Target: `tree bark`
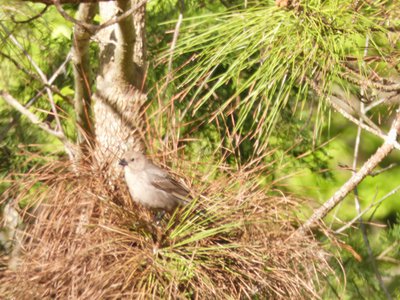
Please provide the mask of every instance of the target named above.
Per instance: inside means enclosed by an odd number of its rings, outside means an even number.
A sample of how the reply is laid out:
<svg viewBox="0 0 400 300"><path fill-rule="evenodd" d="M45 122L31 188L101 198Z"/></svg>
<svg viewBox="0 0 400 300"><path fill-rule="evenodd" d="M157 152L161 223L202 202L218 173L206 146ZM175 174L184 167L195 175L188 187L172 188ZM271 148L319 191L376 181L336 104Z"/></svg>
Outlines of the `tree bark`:
<svg viewBox="0 0 400 300"><path fill-rule="evenodd" d="M144 123L140 113L140 109L146 99L146 95L144 91L145 63L145 3L131 15L118 23L101 30L97 36L100 40L100 68L97 78L97 88L94 98L95 131L97 140L97 148L96 155L101 162L107 161L114 165L111 169L115 169L117 159L122 153L139 145L139 134ZM119 0L115 2L100 3L100 14L103 20L107 20L117 12L121 14L140 1L134 0L129 1Z"/></svg>
<svg viewBox="0 0 400 300"><path fill-rule="evenodd" d="M92 122L92 108L91 110L92 102L92 90L91 92L92 81L91 76L89 51L90 33L80 26L75 25L74 29L72 53L72 58L74 74L75 93L74 98L74 105L76 117L78 140L82 154L88 153L88 147L93 146L94 136L94 128ZM79 7L77 19L86 22L91 22L93 19L98 5L94 3L82 3Z"/></svg>

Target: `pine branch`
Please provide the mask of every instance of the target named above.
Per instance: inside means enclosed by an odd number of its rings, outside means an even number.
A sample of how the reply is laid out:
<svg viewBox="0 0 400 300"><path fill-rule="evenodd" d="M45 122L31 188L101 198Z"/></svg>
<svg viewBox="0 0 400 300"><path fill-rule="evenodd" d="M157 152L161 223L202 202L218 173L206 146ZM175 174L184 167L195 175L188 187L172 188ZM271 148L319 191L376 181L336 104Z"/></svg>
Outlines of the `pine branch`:
<svg viewBox="0 0 400 300"><path fill-rule="evenodd" d="M397 137L400 131L400 108L396 112L396 117L392 124L391 128L387 137L382 145L363 165L358 172L354 173L350 179L328 200L319 208L315 210L311 217L296 231L296 234L306 234L315 224L319 222L340 202L367 176L371 173L374 168L394 149L397 142Z"/></svg>

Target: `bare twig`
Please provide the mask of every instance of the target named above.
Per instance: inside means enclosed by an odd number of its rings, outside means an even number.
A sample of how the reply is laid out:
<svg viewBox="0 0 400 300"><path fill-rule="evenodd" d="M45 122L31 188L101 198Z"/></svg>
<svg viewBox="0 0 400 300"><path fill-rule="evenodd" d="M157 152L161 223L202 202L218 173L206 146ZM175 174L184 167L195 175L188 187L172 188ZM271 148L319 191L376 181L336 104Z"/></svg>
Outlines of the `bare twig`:
<svg viewBox="0 0 400 300"><path fill-rule="evenodd" d="M25 116L34 124L38 126L48 133L54 136L59 139L65 138L64 137L64 135L59 131L53 129L46 123L41 122L37 116L22 105L13 97L11 95L4 91L0 91L0 95L2 96L5 101Z"/></svg>
<svg viewBox="0 0 400 300"><path fill-rule="evenodd" d="M328 200L319 208L315 210L311 217L295 232L298 234L306 234L311 228L313 226L323 218L340 202L367 176L371 173L374 168L395 148L396 140L400 130L400 108L396 111L396 115L388 135L381 147L365 162L358 172L354 173L350 179Z"/></svg>
<svg viewBox="0 0 400 300"><path fill-rule="evenodd" d="M366 227L363 220L361 213L361 209L358 190L356 185L353 190L354 194L355 205L357 214L360 215L358 220L363 238L364 243L367 250L368 256L372 266L372 268L379 283L386 296L387 299L392 300L391 296L386 287L383 281L374 257L369 240ZM355 144L354 150L353 169L353 174L356 173L358 157L360 146L362 126L358 126L357 134ZM361 101L360 106L361 115L365 115L365 105L363 101ZM364 51L364 57L367 55L369 39L367 35L365 44L366 43ZM362 85L360 91L361 97L365 97L364 96L365 91ZM359 120L361 125L364 122L360 116Z"/></svg>
<svg viewBox="0 0 400 300"><path fill-rule="evenodd" d="M53 74L48 81L49 85L47 86L49 87L57 94L59 94L60 96L65 98L65 96L61 95L58 90L55 90L51 85L55 80L63 71L67 63L70 61L71 57L71 53L69 53L66 57L62 64L61 64ZM38 92L37 92L35 96L28 100L24 106L26 108L28 108L36 102L45 91L46 89L46 84L45 87ZM12 120L0 133L0 141L4 139L6 133L17 123L18 119L18 117L16 117L12 119ZM11 60L17 67L18 68L24 71L15 60L7 55L0 52L0 55L4 55L7 59L11 59ZM27 75L37 80L41 80L38 77L28 71L26 71Z"/></svg>
<svg viewBox="0 0 400 300"><path fill-rule="evenodd" d="M379 170L373 172L369 175L372 177L376 176L393 168L398 166L398 164L397 163L393 163L388 166Z"/></svg>
<svg viewBox="0 0 400 300"><path fill-rule="evenodd" d="M342 72L341 74L344 78L353 83L362 86L367 86L372 87L375 89L388 92L400 91L400 83L391 83L387 84L368 79L363 76L362 76L353 70L348 66L344 65L344 66L351 75L347 74L348 73Z"/></svg>
<svg viewBox="0 0 400 300"><path fill-rule="evenodd" d="M64 72L66 65L68 64L72 57L71 52L69 52L64 60L61 64L51 76L48 81L48 84L51 85L59 75L63 72Z"/></svg>
<svg viewBox="0 0 400 300"><path fill-rule="evenodd" d="M46 5L41 12L40 12L36 15L32 17L25 20L19 21L17 19L16 21L14 16L11 16L12 21L15 23L19 23L21 24L28 23L41 17L46 12L49 7L49 6L47 3Z"/></svg>
<svg viewBox="0 0 400 300"><path fill-rule="evenodd" d="M388 139L388 136L380 130L379 130L368 125L360 121L349 113L334 103L334 102L330 102L330 103L334 109L340 113L340 114L353 123L365 130L384 140ZM307 80L310 85L318 95L318 96L322 97L326 97L316 83L312 80ZM400 150L400 144L396 141L394 141L394 147L398 150Z"/></svg>
<svg viewBox="0 0 400 300"><path fill-rule="evenodd" d="M52 129L47 123L40 121L38 117L22 105L13 97L8 93L4 91L0 91L0 95L6 102L17 110L22 114L28 118L32 123L36 125L49 134L59 139L64 145L66 151L72 161L74 161L75 153L73 146L67 138L62 131Z"/></svg>
<svg viewBox="0 0 400 300"><path fill-rule="evenodd" d="M361 126L358 126L357 130L356 141L355 139L354 155L352 169L353 174L355 174L357 169L357 164L359 151L361 138L361 133L362 131ZM354 193L356 210L358 214L361 212L360 204L358 194L358 190L357 186L356 186L353 191ZM360 103L362 112L363 111L364 105L364 103ZM361 225L362 222L362 217L360 215L359 221ZM359 120L361 125L363 123L361 117Z"/></svg>
<svg viewBox="0 0 400 300"><path fill-rule="evenodd" d="M392 99L396 97L400 94L400 91L396 92L393 92L384 97L381 98L371 103L365 108L365 112L367 112L377 106L385 102L390 102L391 100Z"/></svg>
<svg viewBox="0 0 400 300"><path fill-rule="evenodd" d="M362 211L355 217L350 221L340 228L334 231L338 234L346 230L352 226L358 219L359 221L359 217L364 215L373 207L380 204L384 201L388 199L388 198L396 193L400 190L400 186L397 186L397 187L382 197L382 198L375 202L370 204L369 206Z"/></svg>
<svg viewBox="0 0 400 300"><path fill-rule="evenodd" d="M66 65L70 60L71 58L71 54L69 53L64 61L50 78L47 83L49 84L43 83L43 87L33 98L41 96L46 90L46 88L50 88L52 92L59 96L68 102L72 104L73 102L71 98L67 96L63 95L57 87L52 85L56 78L63 72ZM17 68L33 79L38 81L42 81L40 77L23 67L20 63L10 56L0 51L0 55L11 61Z"/></svg>
<svg viewBox="0 0 400 300"><path fill-rule="evenodd" d="M150 1L151 0L143 0L133 6L128 10L119 16L115 16L106 21L100 25L96 25L79 20L72 17L63 9L60 0L53 0L53 3L58 11L66 20L84 28L89 31L92 35L105 28L112 25L120 22L129 16L137 10Z"/></svg>
<svg viewBox="0 0 400 300"><path fill-rule="evenodd" d="M385 140L389 137L386 135L381 131L371 127L368 125L362 122L361 122L350 114L333 104L332 105L333 107L347 119L349 120L363 129L379 137L384 140ZM398 150L400 150L400 144L396 141L394 141L394 147Z"/></svg>
<svg viewBox="0 0 400 300"><path fill-rule="evenodd" d="M0 55L7 59L8 60L12 63L21 71L32 78L32 79L39 80L40 82L40 78L35 74L31 72L24 67L15 59L9 55L1 51L0 50ZM2 41L5 42L5 41L4 37L1 36Z"/></svg>
<svg viewBox="0 0 400 300"><path fill-rule="evenodd" d="M387 254L391 251L396 249L396 248L400 242L400 241L396 240L398 241L396 241L391 245L383 251L378 255L377 259L380 260L384 259L386 255Z"/></svg>
<svg viewBox="0 0 400 300"><path fill-rule="evenodd" d="M169 57L167 73L164 91L164 97L166 91L168 87L168 85L172 78L172 66L174 51L175 51L176 45L178 38L181 24L183 19L184 5L184 0L180 0L181 5L180 6L180 11L177 22L175 28L173 37L169 53Z"/></svg>
<svg viewBox="0 0 400 300"><path fill-rule="evenodd" d="M49 85L49 81L44 73L29 54L25 49L19 42L10 32L7 27L0 23L0 25L3 29L8 35L8 36L14 45L21 50L31 64L38 74L42 81L45 85L47 94L48 94L49 100L56 123L60 131L64 130L62 128L60 119L58 115L55 103L51 89L47 87Z"/></svg>
<svg viewBox="0 0 400 300"><path fill-rule="evenodd" d="M58 138L59 139L63 139L65 136L59 131L53 129L46 123L41 122L38 117L22 105L14 98L11 95L4 91L0 91L0 94L7 103L12 106L16 109L22 114L26 116L32 123L38 126L45 131L50 134Z"/></svg>

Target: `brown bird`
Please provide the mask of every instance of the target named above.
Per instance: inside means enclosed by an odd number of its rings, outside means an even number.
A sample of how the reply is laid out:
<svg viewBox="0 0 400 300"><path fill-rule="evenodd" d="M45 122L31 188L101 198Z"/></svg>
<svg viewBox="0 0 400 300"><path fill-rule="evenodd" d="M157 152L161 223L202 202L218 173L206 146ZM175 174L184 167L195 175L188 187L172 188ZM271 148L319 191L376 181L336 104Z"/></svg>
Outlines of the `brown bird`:
<svg viewBox="0 0 400 300"><path fill-rule="evenodd" d="M125 179L131 196L134 201L161 214L161 219L165 212L171 213L179 206L183 206L191 201L190 193L189 190L180 183L171 177L167 170L161 168L155 165L149 160L140 151L128 151L119 162L120 165L124 167Z"/></svg>

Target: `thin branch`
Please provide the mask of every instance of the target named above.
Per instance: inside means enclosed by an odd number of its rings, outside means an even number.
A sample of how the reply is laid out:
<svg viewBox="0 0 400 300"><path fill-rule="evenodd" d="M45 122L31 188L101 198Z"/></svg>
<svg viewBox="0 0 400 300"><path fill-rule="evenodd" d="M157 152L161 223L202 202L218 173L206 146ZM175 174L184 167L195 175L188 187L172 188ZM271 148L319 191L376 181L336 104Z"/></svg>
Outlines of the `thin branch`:
<svg viewBox="0 0 400 300"><path fill-rule="evenodd" d="M41 17L46 12L49 7L49 6L47 3L46 5L41 12L40 12L36 15L32 17L25 20L19 21L14 19L16 18L12 15L11 18L13 22L18 24L23 24L28 23Z"/></svg>
<svg viewBox="0 0 400 300"><path fill-rule="evenodd" d="M56 79L64 70L66 65L71 59L71 53L69 53L63 62L57 69L53 74L48 81L50 85L48 87L52 89L56 94L70 101L68 98L63 95L55 88L51 85ZM36 102L43 94L46 90L46 86L37 92L35 96L28 100L24 106L26 108L28 108ZM12 120L0 133L0 140L3 140L7 132L14 126L15 126L18 120L18 115L12 119ZM18 69L24 70L24 68L18 64L15 60L4 53L0 52L0 54L11 60L15 64ZM31 77L37 80L41 80L38 77L26 70L26 74Z"/></svg>
<svg viewBox="0 0 400 300"><path fill-rule="evenodd" d="M78 26L82 27L87 30L93 35L99 31L107 27L115 24L120 22L131 15L137 10L147 3L152 0L143 0L133 6L128 10L119 16L115 16L106 21L100 25L96 25L89 23L76 19L71 16L62 8L62 4L60 0L53 0L53 4L54 4L57 10L66 20L75 24Z"/></svg>
<svg viewBox="0 0 400 300"><path fill-rule="evenodd" d="M388 99L386 98L382 98L376 101L374 101L368 105L365 109L365 112L367 112L377 106L383 103Z"/></svg>
<svg viewBox="0 0 400 300"><path fill-rule="evenodd" d="M395 249L400 242L400 241L396 240L398 241L396 241L391 245L379 254L377 258L379 260L381 260L385 258L386 254L388 254L390 251L395 250Z"/></svg>
<svg viewBox="0 0 400 300"><path fill-rule="evenodd" d="M332 103L332 106L341 114L347 119L363 129L379 137L383 140L385 140L389 137L386 135L381 131L371 127L365 123L361 122L350 114L345 111L339 107ZM400 145L396 140L394 143L394 147L398 150L400 150Z"/></svg>
<svg viewBox="0 0 400 300"><path fill-rule="evenodd" d="M15 46L20 49L34 68L44 83L47 83L47 79L45 74L44 73L25 49L14 36L6 26L2 23L0 23L0 25L5 32L7 33L7 37L10 38L10 39Z"/></svg>
<svg viewBox="0 0 400 300"><path fill-rule="evenodd" d="M42 81L46 86L49 85L48 79L44 73L25 49L19 42L11 33L6 26L4 26L1 22L0 25L7 34L10 39L15 46L20 49L34 68L40 77ZM52 92L50 88L46 87L46 91L48 95L50 104L56 121L56 123L60 131L62 131L63 130L61 124L60 118L59 118L55 103Z"/></svg>
<svg viewBox="0 0 400 300"><path fill-rule="evenodd" d="M6 102L28 118L32 123L38 126L45 131L61 140L65 138L64 134L62 132L52 129L48 124L41 121L39 119L36 115L31 112L17 101L17 100L8 93L4 91L0 91L0 94Z"/></svg>
<svg viewBox="0 0 400 300"><path fill-rule="evenodd" d="M330 103L334 109L340 113L340 114L353 123L365 130L371 133L385 141L389 137L386 134L377 128L374 128L360 121L349 113L343 109L338 105L331 101L330 102ZM327 97L321 90L315 82L315 81L308 79L307 81L313 89L317 94L320 97L326 98ZM394 141L394 147L398 150L400 150L400 144L396 141Z"/></svg>
<svg viewBox="0 0 400 300"><path fill-rule="evenodd" d="M119 16L118 17L114 17L110 19L104 23L99 25L97 30L95 31L98 31L112 25L120 22L131 15L132 14L137 10L141 8L144 5L151 1L152 0L142 0L133 6L128 10Z"/></svg>
<svg viewBox="0 0 400 300"><path fill-rule="evenodd" d="M64 61L57 69L53 74L48 81L48 84L44 83L42 88L37 94L43 94L43 91L46 91L46 88L50 88L52 92L59 96L68 102L72 104L73 102L71 98L62 94L58 88L52 85L56 78L64 71L66 64L70 61L71 57L71 53L69 53ZM11 61L16 67L17 68L33 79L42 82L41 78L35 74L31 72L22 66L20 63L10 56L0 51L0 55Z"/></svg>
<svg viewBox="0 0 400 300"><path fill-rule="evenodd" d="M92 34L97 30L98 26L99 25L96 25L84 22L85 21L78 20L69 15L63 8L61 4L63 3L59 0L52 0L52 4L54 4L57 10L64 19L77 25L87 30Z"/></svg>
<svg viewBox="0 0 400 300"><path fill-rule="evenodd" d="M9 55L1 51L0 50L0 55L12 62L17 68L27 75L31 77L36 80L40 81L40 78L36 75L32 73L21 65L17 60L13 58ZM1 37L3 41L4 41L3 37Z"/></svg>
<svg viewBox="0 0 400 300"><path fill-rule="evenodd" d="M59 75L63 72L64 72L66 66L69 62L71 60L72 56L71 52L69 52L64 60L56 70L51 76L48 81L48 84L51 85Z"/></svg>
<svg viewBox="0 0 400 300"><path fill-rule="evenodd" d="M13 97L9 93L0 90L0 95L6 102L17 110L22 114L28 118L32 123L40 128L49 134L59 139L64 145L64 147L71 161L74 162L76 154L73 146L65 135L62 131L52 129L48 124L43 122L34 114L22 105Z"/></svg>
<svg viewBox="0 0 400 300"><path fill-rule="evenodd" d="M366 227L363 221L362 214L359 218L359 223L364 242L373 270L381 288L384 292L387 299L392 300L391 296L386 287L383 281L374 257L369 240ZM353 174L356 172L361 138L361 134L362 130L360 125L358 127L356 139L354 150L353 169ZM353 190L354 194L355 205L357 214L361 213L361 209L358 190L358 188L356 185ZM368 35L365 42L364 57L367 55L369 40ZM361 115L365 115L365 105L362 100L360 104L360 109ZM361 98L364 98L365 90L363 86L360 86L360 90ZM362 117L359 118L360 124L362 124Z"/></svg>
<svg viewBox="0 0 400 300"><path fill-rule="evenodd" d="M370 204L369 206L362 211L355 217L350 221L340 228L334 231L338 234L346 230L352 226L359 218L359 217L364 215L373 207L380 204L384 201L386 200L393 195L397 193L400 189L400 185L394 189L382 197L382 198L375 202Z"/></svg>
<svg viewBox="0 0 400 300"><path fill-rule="evenodd" d="M398 166L398 164L397 163L393 163L388 166L379 170L373 172L369 175L372 177L376 176L393 168Z"/></svg>
<svg viewBox="0 0 400 300"><path fill-rule="evenodd" d="M184 5L184 0L180 0L181 5L180 6L180 11L177 22L175 28L171 45L169 53L169 57L167 73L165 85L164 89L163 98L165 98L165 94L168 88L169 82L171 81L172 77L172 69L173 57L177 42L181 25L183 19Z"/></svg>
<svg viewBox="0 0 400 300"><path fill-rule="evenodd" d="M328 200L319 208L315 210L311 217L296 231L296 234L306 234L315 224L319 222L340 202L367 176L371 173L374 168L394 149L397 137L400 131L400 108L396 111L396 115L388 135L381 147L365 162L358 172L354 173L350 179Z"/></svg>
<svg viewBox="0 0 400 300"><path fill-rule="evenodd" d="M341 74L342 76L349 81L355 84L362 86L367 86L372 87L378 90L389 92L400 91L400 83L386 84L374 81L366 78L358 74L351 69L345 66L348 71L353 75L351 76L343 71Z"/></svg>
<svg viewBox="0 0 400 300"><path fill-rule="evenodd" d="M354 155L352 169L353 174L356 173L357 167L358 157L361 139L361 134L362 130L361 126L358 126L357 130L356 141L355 139ZM358 195L358 190L357 186L356 186L353 191L354 192L355 204L356 210L358 214L361 212L360 203ZM359 221L361 225L362 223L362 217L360 215ZM362 111L365 103L361 103ZM360 118L359 120L362 125L362 119ZM363 233L364 235L364 230Z"/></svg>

